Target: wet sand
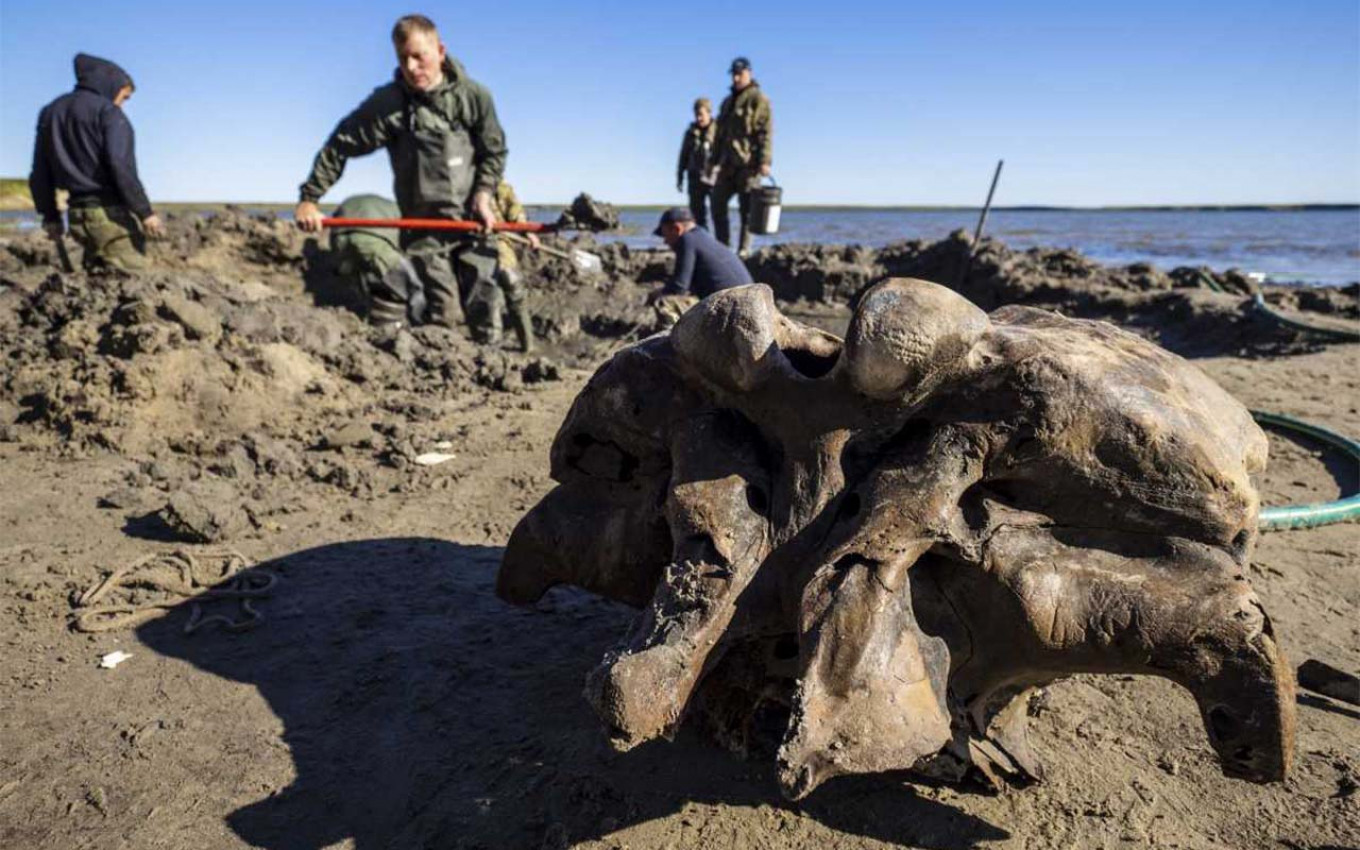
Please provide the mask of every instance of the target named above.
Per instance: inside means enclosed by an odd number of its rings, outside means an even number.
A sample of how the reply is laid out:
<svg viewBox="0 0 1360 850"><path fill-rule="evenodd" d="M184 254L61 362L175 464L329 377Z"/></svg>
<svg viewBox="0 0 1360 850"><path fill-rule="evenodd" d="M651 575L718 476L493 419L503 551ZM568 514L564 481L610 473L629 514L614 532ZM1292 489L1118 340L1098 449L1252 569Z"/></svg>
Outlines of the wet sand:
<svg viewBox="0 0 1360 850"><path fill-rule="evenodd" d="M324 255L281 222L226 214L210 221L176 220L151 272L135 277L58 276L55 255L38 236L0 237L0 636L0 845L17 847L738 848L1355 847L1360 841L1360 709L1303 694L1296 761L1287 783L1258 787L1222 777L1189 694L1158 680L1079 676L1051 687L1033 707L1032 735L1050 774L1046 784L993 795L898 775L837 779L796 807L781 800L768 761L741 761L695 732L616 754L580 694L585 674L628 626L630 610L563 588L531 611L508 607L491 593L499 554L518 517L549 489L547 448L572 398L607 352L651 329L645 294L668 268L665 254L606 247L607 277L581 281L561 263L530 264L531 306L544 346L537 356L478 349L456 332L375 333L345 308ZM986 308L1013 301L1121 323L1187 356L1245 403L1360 435L1360 346L1311 343L1244 310L1245 295L1185 285L1152 269L1101 267L1067 251L1014 252L988 243L958 288ZM1250 575L1291 661L1316 658L1360 671L1360 525L1263 534ZM227 546L250 558L254 575L277 575L255 628L235 633L212 625L185 635L191 603L172 599L164 616L131 629L85 634L69 628L73 599L111 570L153 553ZM955 280L962 243L948 240L879 250L778 247L752 262L794 316L833 329L843 326L857 291L883 273ZM1272 435L1272 462L1259 485L1266 504L1324 500L1355 484L1357 472L1316 446ZM1267 290L1270 302L1315 318L1355 323L1355 293ZM169 501L203 509L212 545L183 543L161 513ZM119 648L133 656L114 670L97 669L98 658ZM206 612L241 617L238 600L216 600ZM457 456L434 467L414 462L429 450ZM139 603L166 598L145 587L129 597Z"/></svg>

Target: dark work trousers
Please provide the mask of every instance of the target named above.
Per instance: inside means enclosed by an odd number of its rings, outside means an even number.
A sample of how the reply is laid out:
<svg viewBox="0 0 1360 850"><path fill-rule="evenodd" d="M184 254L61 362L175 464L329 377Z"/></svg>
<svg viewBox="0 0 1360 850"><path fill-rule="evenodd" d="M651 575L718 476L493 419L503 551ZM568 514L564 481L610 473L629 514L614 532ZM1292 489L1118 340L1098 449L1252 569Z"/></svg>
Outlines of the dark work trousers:
<svg viewBox="0 0 1360 850"><path fill-rule="evenodd" d="M708 210L710 195L712 187L691 176L688 179L688 186L689 208L698 227L708 228Z"/></svg>
<svg viewBox="0 0 1360 850"><path fill-rule="evenodd" d="M494 239L442 233L417 232L403 235L403 248L420 276L426 303L425 322L455 328L466 319L475 339L483 334L490 322L490 308L486 301L485 293L496 289L497 250Z"/></svg>
<svg viewBox="0 0 1360 850"><path fill-rule="evenodd" d="M751 177L746 171L735 172L723 171L712 191L712 207L714 226L714 236L725 245L731 246L731 240L728 205L733 195L737 195L740 220L739 253L749 252L752 237L748 228L751 192Z"/></svg>

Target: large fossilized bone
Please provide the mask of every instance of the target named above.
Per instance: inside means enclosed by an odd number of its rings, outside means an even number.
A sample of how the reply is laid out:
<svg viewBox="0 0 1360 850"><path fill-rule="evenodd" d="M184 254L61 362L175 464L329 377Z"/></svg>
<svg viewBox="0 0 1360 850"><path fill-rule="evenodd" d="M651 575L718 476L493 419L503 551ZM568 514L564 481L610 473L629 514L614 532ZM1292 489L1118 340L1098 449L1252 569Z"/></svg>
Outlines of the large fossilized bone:
<svg viewBox="0 0 1360 850"><path fill-rule="evenodd" d="M784 704L788 725L778 756L782 787L796 799L834 775L914 768L948 774L972 766L994 781L1041 774L1026 738L1024 698L1031 688L1075 672L1155 674L1173 680L1193 693L1226 774L1255 781L1280 780L1288 769L1293 737L1293 679L1244 572L1255 542L1258 500L1249 476L1265 467L1266 441L1244 408L1189 363L1111 325L1007 307L988 316L949 289L917 280L889 280L864 294L844 341L783 318L761 284L724 291L685 314L670 333L625 349L600 368L575 402L551 449L556 488L515 528L503 559L497 591L510 602L531 603L554 584L571 583L642 608L633 629L588 677L586 694L621 748L672 733L694 705L722 706L721 723L737 731L772 697Z"/></svg>

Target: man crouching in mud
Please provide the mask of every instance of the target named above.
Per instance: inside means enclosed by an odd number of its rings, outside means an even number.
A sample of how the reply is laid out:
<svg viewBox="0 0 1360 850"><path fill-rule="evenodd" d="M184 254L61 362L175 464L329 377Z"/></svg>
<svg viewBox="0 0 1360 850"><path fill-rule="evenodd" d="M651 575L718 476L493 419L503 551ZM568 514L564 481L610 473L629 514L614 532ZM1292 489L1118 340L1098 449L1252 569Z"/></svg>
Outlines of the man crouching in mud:
<svg viewBox="0 0 1360 850"><path fill-rule="evenodd" d="M73 60L77 82L75 89L51 102L40 112L29 184L36 211L42 216L44 228L52 240L60 244L65 232L56 198L56 189L69 191L69 227L84 249L83 264L88 272L110 267L130 271L146 268L145 235L162 236L164 227L149 202L137 172L133 129L122 108L135 90L130 76L114 62L79 53Z"/></svg>
<svg viewBox="0 0 1360 850"><path fill-rule="evenodd" d="M507 149L489 90L470 78L461 64L447 53L433 22L423 15L406 15L397 21L391 33L399 65L394 81L378 88L337 126L315 159L311 173L301 187L294 218L304 231L319 232L323 217L316 203L340 177L348 159L386 148L393 169L395 197L402 216L479 221L485 230L476 237L438 232L403 231L401 244L417 271L425 300L424 321L452 328L466 317L472 335L478 342L497 343L488 314L495 299L497 250L490 228L494 220L493 195L504 171ZM378 298L395 298L395 293L374 293L374 314L401 316L421 287L411 287L403 304L380 304Z"/></svg>
<svg viewBox="0 0 1360 850"><path fill-rule="evenodd" d="M648 298L657 313L659 329L671 328L682 314L707 296L722 290L753 283L753 279L743 262L727 247L721 244L703 228L697 225L692 210L682 207L675 207L664 211L653 234L662 238L677 256L674 271L664 287Z"/></svg>

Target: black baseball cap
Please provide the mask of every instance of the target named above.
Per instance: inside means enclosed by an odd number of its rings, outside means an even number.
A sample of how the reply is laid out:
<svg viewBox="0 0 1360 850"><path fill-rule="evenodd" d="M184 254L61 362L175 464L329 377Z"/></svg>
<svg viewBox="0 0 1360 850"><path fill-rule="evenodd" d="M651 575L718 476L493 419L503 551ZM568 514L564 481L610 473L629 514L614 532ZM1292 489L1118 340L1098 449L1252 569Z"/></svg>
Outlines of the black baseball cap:
<svg viewBox="0 0 1360 850"><path fill-rule="evenodd" d="M729 69L729 73L734 74L744 70L750 69L751 65L750 60L743 56L739 56L733 60Z"/></svg>
<svg viewBox="0 0 1360 850"><path fill-rule="evenodd" d="M662 229L665 225L680 222L692 222L695 220L691 211L686 207L673 207L664 211L661 216L658 224L653 233L655 236L662 236Z"/></svg>

